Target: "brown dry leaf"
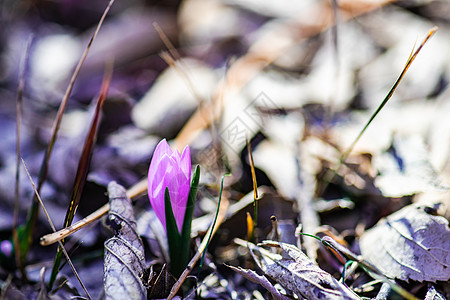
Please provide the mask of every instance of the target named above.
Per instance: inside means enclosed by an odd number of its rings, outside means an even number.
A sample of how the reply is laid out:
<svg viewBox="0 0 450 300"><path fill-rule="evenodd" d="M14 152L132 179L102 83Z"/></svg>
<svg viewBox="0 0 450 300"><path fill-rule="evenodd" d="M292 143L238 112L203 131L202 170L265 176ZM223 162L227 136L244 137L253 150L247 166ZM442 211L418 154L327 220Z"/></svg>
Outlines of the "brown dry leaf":
<svg viewBox="0 0 450 300"><path fill-rule="evenodd" d="M311 260L300 250L296 247L290 244L274 242L275 241L264 241L261 245L270 247L281 248L282 254L276 254L248 242L248 246L254 258L264 273L279 283L285 288L293 292L299 297L310 299L360 299L358 296L328 273L319 268L317 264Z"/></svg>
<svg viewBox="0 0 450 300"><path fill-rule="evenodd" d="M373 228L365 232L360 238L360 246L363 257L380 269L386 276L407 281L412 280L421 281L448 281L450 277L450 231L448 221L443 217L430 214L436 211L434 207L418 204L414 204L405 207L382 220Z"/></svg>
<svg viewBox="0 0 450 300"><path fill-rule="evenodd" d="M108 222L114 232L114 236L105 242L104 277L105 299L147 299L147 291L142 282L141 277L144 272L145 265L144 252L142 241L138 235L136 229L136 224L133 210L130 199L126 195L126 190L115 182L111 182L108 186L108 191L110 202L110 209L108 217Z"/></svg>

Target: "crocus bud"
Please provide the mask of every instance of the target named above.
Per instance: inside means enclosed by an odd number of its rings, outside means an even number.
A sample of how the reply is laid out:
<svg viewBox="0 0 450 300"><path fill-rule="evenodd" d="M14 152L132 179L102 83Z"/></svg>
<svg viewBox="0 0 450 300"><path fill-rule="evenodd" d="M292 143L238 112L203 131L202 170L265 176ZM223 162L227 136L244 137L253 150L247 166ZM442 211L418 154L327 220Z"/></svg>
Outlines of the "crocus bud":
<svg viewBox="0 0 450 300"><path fill-rule="evenodd" d="M181 233L186 209L186 205L190 187L191 165L190 148L186 145L181 156L177 149L173 151L164 138L157 146L155 150L150 164L148 176L148 194L152 208L163 225L166 229L165 212L165 193L166 187L168 188L173 212L179 232Z"/></svg>

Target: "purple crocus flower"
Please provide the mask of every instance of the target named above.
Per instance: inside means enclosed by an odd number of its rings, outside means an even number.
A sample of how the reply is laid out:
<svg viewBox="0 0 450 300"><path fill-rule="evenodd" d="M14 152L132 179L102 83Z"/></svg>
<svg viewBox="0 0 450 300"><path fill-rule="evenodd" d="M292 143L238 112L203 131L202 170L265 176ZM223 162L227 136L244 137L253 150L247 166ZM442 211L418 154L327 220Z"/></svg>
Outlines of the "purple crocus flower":
<svg viewBox="0 0 450 300"><path fill-rule="evenodd" d="M170 196L172 208L179 232L181 233L190 186L191 168L191 163L190 150L189 145L185 147L181 156L177 149L173 151L164 138L157 146L155 150L150 164L148 176L148 194L152 207L165 229L166 228L165 213L165 189L168 188Z"/></svg>

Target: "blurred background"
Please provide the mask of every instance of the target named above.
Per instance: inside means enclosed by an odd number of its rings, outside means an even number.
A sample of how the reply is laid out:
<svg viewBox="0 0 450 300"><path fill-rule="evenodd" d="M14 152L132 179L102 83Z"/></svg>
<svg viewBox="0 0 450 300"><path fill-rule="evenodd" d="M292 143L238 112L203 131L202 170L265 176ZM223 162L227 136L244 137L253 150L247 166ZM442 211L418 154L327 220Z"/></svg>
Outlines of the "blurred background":
<svg viewBox="0 0 450 300"><path fill-rule="evenodd" d="M128 0L114 2L82 68L71 93L49 166L49 176L40 193L57 228L61 227L71 192L83 144L90 125L106 65L113 64L113 73L89 173L76 219L80 219L107 202L106 186L112 179L128 188L145 177L154 147L163 137L181 150L187 143L192 147L193 163L202 165L201 196L197 217L214 212L220 177L227 171L233 172L227 183L230 202L237 202L253 190L246 138L252 146L258 186L264 186L268 199L261 202L261 238L270 231L270 214L287 222L292 234L296 224L305 222L300 207L313 203L316 218L312 226L326 225L355 237L358 228L371 227L382 217L416 200L416 196L440 198L432 193L443 190L450 181L450 92L448 87L450 67L450 2L443 0L370 1L366 0L313 0L291 1L216 0L150 1ZM109 1L91 0L36 0L24 1L0 0L0 202L0 239L10 239L13 212L16 160L16 101L20 70L24 68L23 108L21 154L36 181L58 108L74 70ZM95 295L101 294L101 254L105 233L99 222L92 230L80 231L73 240L84 240L77 252L84 260L80 273L94 278L86 281ZM337 165L341 154L347 149L384 98L401 72L409 56L434 25L440 28L421 51L388 104L367 130L331 183L324 183L323 176ZM29 260L30 278L39 279L39 266L50 265L56 247L41 248L36 241L51 230L41 214ZM19 224L24 222L34 192L25 172L21 169ZM216 246L222 254L233 237L245 234L243 217L235 223L225 223L223 236ZM143 196L136 204L139 212L151 210L147 199ZM235 258L218 256L220 261L230 262ZM199 232L206 226L193 222ZM1 270L2 281L8 272Z"/></svg>

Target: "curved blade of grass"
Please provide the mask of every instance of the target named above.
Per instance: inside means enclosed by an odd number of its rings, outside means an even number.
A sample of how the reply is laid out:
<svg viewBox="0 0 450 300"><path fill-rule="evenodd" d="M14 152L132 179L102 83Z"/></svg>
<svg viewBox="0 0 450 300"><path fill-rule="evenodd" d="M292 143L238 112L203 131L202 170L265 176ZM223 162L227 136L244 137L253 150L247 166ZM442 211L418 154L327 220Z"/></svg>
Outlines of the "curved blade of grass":
<svg viewBox="0 0 450 300"><path fill-rule="evenodd" d="M344 256L350 260L356 261L369 275L375 279L378 279L389 284L392 290L393 290L403 297L408 300L417 300L419 299L399 285L393 280L389 278L381 272L378 268L362 258L361 256L355 254L351 251L338 243L330 237L326 236L321 239L322 244Z"/></svg>
<svg viewBox="0 0 450 300"><path fill-rule="evenodd" d="M191 227L195 205L196 197L200 175L200 167L198 164L195 169L191 183L190 189L188 197L184 219L182 228L181 237L181 261L182 267L181 271L179 275L181 275L182 271L185 269L189 262L190 247L191 236L190 238L191 232Z"/></svg>
<svg viewBox="0 0 450 300"><path fill-rule="evenodd" d="M406 299L411 300L419 300L415 296L410 293L397 284L391 279L387 277L377 268L362 258L362 257L355 254L345 247L337 242L332 238L328 236L321 238L312 234L304 233L299 234L310 237L318 240L332 252L346 268L348 262L352 261L356 262L371 276L375 279L378 279L389 284L393 290ZM342 276L344 279L345 275L345 268L344 268Z"/></svg>
<svg viewBox="0 0 450 300"><path fill-rule="evenodd" d="M59 129L64 112L75 81L84 62L87 56L91 46L99 31L107 14L115 0L110 0L110 1L103 14L90 40L75 69L60 105L57 114L54 124L53 123L52 135L44 155L39 174L37 189L39 193L47 177L49 162ZM39 212L39 203L35 195L32 201L32 205L28 213L27 220L22 230L24 236L21 241L21 262L24 263L30 247L34 230L35 224L37 220Z"/></svg>
<svg viewBox="0 0 450 300"><path fill-rule="evenodd" d="M437 27L433 27L428 33L427 35L420 45L415 51L411 53L402 71L397 79L391 88L386 96L363 128L350 146L340 157L340 166L346 159L368 127L372 122L378 114L387 103L392 96L401 81L414 60L423 47L426 43L438 29Z"/></svg>
<svg viewBox="0 0 450 300"><path fill-rule="evenodd" d="M212 228L214 228L216 223L219 212L221 201L223 189L223 183L225 176L229 176L232 174L224 174L222 177L221 182L219 196L217 208L215 217L213 223ZM213 231L211 231L208 237L208 239L206 245L205 250L203 253L200 261L199 270L202 268L204 258L206 254L206 249L208 246L212 237L213 233Z"/></svg>
<svg viewBox="0 0 450 300"><path fill-rule="evenodd" d="M181 238L176 222L173 212L168 188L166 186L165 193L165 210L166 230L168 241L170 261L170 271L174 277L178 278L184 269L185 266L181 266L182 262L181 260L182 258L180 254L181 246Z"/></svg>
<svg viewBox="0 0 450 300"><path fill-rule="evenodd" d="M200 259L206 248L210 239L215 233L224 219L229 206L229 200L225 196L222 202L219 201L218 205L219 211L218 216L216 215L214 222L209 228L206 234L196 252L194 256L190 261L188 265L172 288L168 297L167 296L167 300L173 299L190 273L194 266L198 261Z"/></svg>
<svg viewBox="0 0 450 300"><path fill-rule="evenodd" d="M95 111L88 135L85 141L82 153L79 161L71 198L64 221L64 227L67 227L71 225L80 201L82 192L86 181L95 144L97 131L100 119L101 111L106 98L111 80L112 72L112 65L109 65L104 77L99 97L97 102ZM52 273L50 278L49 287L51 289L58 273L62 255L62 250L60 246L55 257ZM63 244L64 240L62 240Z"/></svg>
<svg viewBox="0 0 450 300"><path fill-rule="evenodd" d="M411 53L405 64L404 68L384 99L371 116L365 125L359 133L352 143L344 153L343 152L339 159L338 165L333 172L327 172L324 177L323 181L324 183L320 190L319 195L325 190L327 185L334 179L334 177L344 163L355 146L367 129L372 122L379 113L384 107L390 99L394 93L412 63L423 47L427 42L434 34L437 31L438 27L434 27L429 30L428 34L416 50L413 48Z"/></svg>

